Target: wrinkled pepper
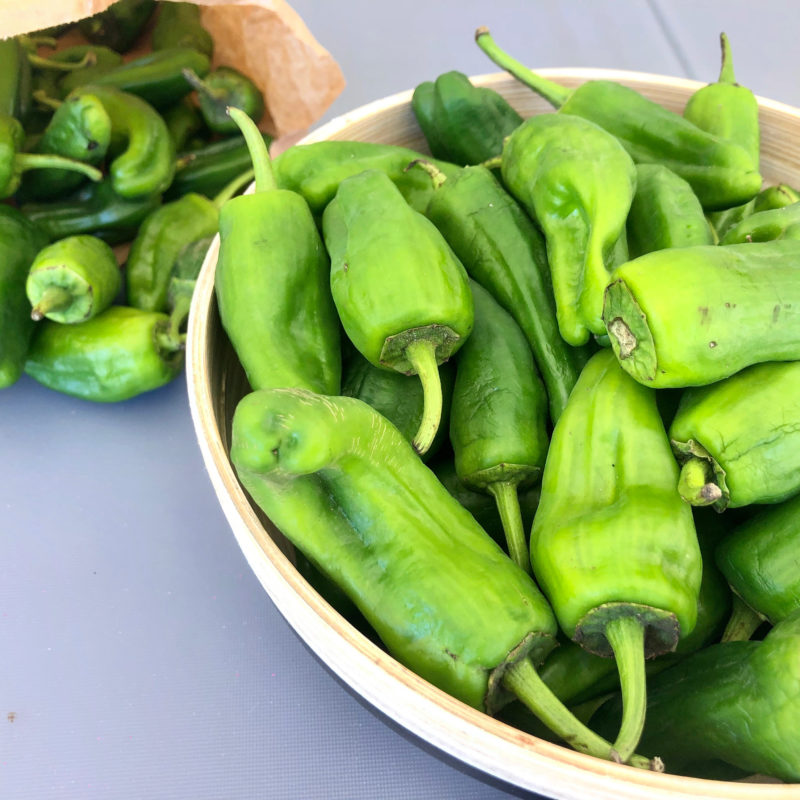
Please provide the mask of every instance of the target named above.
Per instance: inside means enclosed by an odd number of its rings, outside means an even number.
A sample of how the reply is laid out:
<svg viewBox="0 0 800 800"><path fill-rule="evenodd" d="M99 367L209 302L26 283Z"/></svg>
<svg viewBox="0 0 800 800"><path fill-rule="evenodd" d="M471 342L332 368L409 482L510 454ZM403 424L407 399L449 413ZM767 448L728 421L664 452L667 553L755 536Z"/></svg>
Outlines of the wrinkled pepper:
<svg viewBox="0 0 800 800"><path fill-rule="evenodd" d="M264 99L261 91L252 80L235 68L220 65L203 79L190 69L185 69L182 74L197 94L197 100L201 114L208 128L215 133L225 135L238 132L238 128L227 113L227 107L234 107L243 111L257 123L261 120L265 109Z"/></svg>
<svg viewBox="0 0 800 800"><path fill-rule="evenodd" d="M331 261L330 285L333 299L344 330L356 349L376 366L420 376L424 398L423 418L412 442L419 453L425 453L432 444L441 420L442 398L438 367L459 349L473 329L473 301L466 271L434 225L422 214L412 209L390 178L379 170L368 170L343 180L323 214L323 236Z"/></svg>
<svg viewBox="0 0 800 800"><path fill-rule="evenodd" d="M121 53L128 51L135 43L157 6L156 0L118 0L103 11L78 21L78 29L92 43L106 46Z"/></svg>
<svg viewBox="0 0 800 800"><path fill-rule="evenodd" d="M187 47L202 53L210 59L213 54L214 43L211 35L202 25L200 7L196 4L188 2L161 3L151 36L151 47L155 51L178 47Z"/></svg>
<svg viewBox="0 0 800 800"><path fill-rule="evenodd" d="M771 241L782 239L800 239L800 201L777 208L754 212L729 229L720 243L724 245Z"/></svg>
<svg viewBox="0 0 800 800"><path fill-rule="evenodd" d="M783 207L800 201L800 194L787 184L780 184L764 188L751 200L744 204L720 211L707 213L707 217L716 235L717 242L722 241L730 230L751 214L761 211Z"/></svg>
<svg viewBox="0 0 800 800"><path fill-rule="evenodd" d="M559 328L562 337L570 344L577 346L587 343L590 333L605 334L602 316L603 292L608 282L615 247L623 233L636 186L636 170L633 161L616 139L596 124L577 116L550 113L530 117L507 138L502 154L501 169L504 183L535 220L545 235Z"/></svg>
<svg viewBox="0 0 800 800"><path fill-rule="evenodd" d="M469 486L488 493L495 499L505 532L506 546L513 560L524 570L530 571L530 558L518 494L518 486L539 481L543 469L548 446L546 393L525 337L514 320L481 285L471 281L474 304L474 328L456 356L457 369L450 412L450 439L454 452L457 475Z"/></svg>
<svg viewBox="0 0 800 800"><path fill-rule="evenodd" d="M476 40L479 46L494 62L548 101L563 114L581 117L593 122L617 138L636 163L662 163L688 181L706 210L727 208L749 201L761 188L762 178L750 154L739 144L722 139L701 129L679 114L671 111L618 82L606 80L590 80L573 89L569 89L534 73L500 49L484 27L476 30Z"/></svg>
<svg viewBox="0 0 800 800"><path fill-rule="evenodd" d="M685 390L669 431L673 449L682 466L678 489L684 500L695 505L713 505L718 511L758 503L777 503L800 491L800 361L756 364L714 384Z"/></svg>
<svg viewBox="0 0 800 800"><path fill-rule="evenodd" d="M111 246L96 237L89 235L79 235L58 240L40 250L33 261L26 282L26 293L32 308L31 317L37 321L46 318L62 324L72 324L82 322L95 316L110 306L117 296L122 282L121 273Z"/></svg>
<svg viewBox="0 0 800 800"><path fill-rule="evenodd" d="M673 650L680 639L692 631L696 622L702 563L690 506L682 501L676 490L678 471L656 405L654 392L633 380L619 366L613 353L605 348L588 361L553 432L542 481L541 496L531 532L530 549L534 576L550 601L564 633L592 653L616 658L625 711L614 746L624 761L635 748L643 726L646 700L645 660Z"/></svg>
<svg viewBox="0 0 800 800"><path fill-rule="evenodd" d="M612 346L624 369L639 381L654 388L684 387L707 384L725 378L749 365L763 361L800 360L800 283L797 278L800 261L800 241L783 240L770 242L724 246L699 246L652 252L617 267L607 288L603 315Z"/></svg>

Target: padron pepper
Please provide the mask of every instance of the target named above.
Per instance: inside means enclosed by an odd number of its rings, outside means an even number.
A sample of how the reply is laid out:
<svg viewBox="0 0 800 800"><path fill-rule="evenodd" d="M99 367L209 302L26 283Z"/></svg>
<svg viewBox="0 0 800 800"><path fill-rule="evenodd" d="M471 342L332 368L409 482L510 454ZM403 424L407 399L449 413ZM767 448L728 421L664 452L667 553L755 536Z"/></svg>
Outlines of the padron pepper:
<svg viewBox="0 0 800 800"><path fill-rule="evenodd" d="M673 650L681 637L688 635L695 627L702 563L690 506L682 501L676 490L678 471L656 405L654 392L633 380L619 366L613 353L605 348L588 361L553 432L542 481L541 496L531 532L530 546L533 574L550 601L564 633L592 653L616 657L625 710L614 746L624 761L635 748L644 723L646 697L645 660Z"/></svg>
<svg viewBox="0 0 800 800"><path fill-rule="evenodd" d="M204 123L196 107L187 96L169 109L163 112L162 116L167 126L176 153L180 153L184 148L189 140L205 128Z"/></svg>
<svg viewBox="0 0 800 800"><path fill-rule="evenodd" d="M213 55L214 42L212 36L202 25L200 7L196 4L188 2L161 3L151 36L151 46L154 51L177 47L187 47L199 51L209 58Z"/></svg>
<svg viewBox="0 0 800 800"><path fill-rule="evenodd" d="M323 214L323 236L331 261L330 281L332 296L344 330L356 349L374 365L420 376L424 398L423 418L412 443L420 454L427 452L433 441L441 420L442 396L438 367L459 349L473 328L473 301L467 275L462 265L433 223L407 203L400 191L383 171L367 170L343 180Z"/></svg>
<svg viewBox="0 0 800 800"><path fill-rule="evenodd" d="M590 80L571 90L536 74L501 50L484 27L476 30L476 42L489 58L556 107L561 114L582 117L595 123L616 137L636 163L663 163L690 183L705 210L711 210L731 207L749 201L761 188L762 178L749 152L739 145L704 131L679 114L668 110L634 90L614 81Z"/></svg>
<svg viewBox="0 0 800 800"><path fill-rule="evenodd" d="M89 235L78 235L57 240L39 251L30 267L26 283L26 293L32 307L31 316L36 321L46 318L62 324L73 324L87 320L108 308L116 298L122 283L121 272L114 253L109 245L96 237Z"/></svg>
<svg viewBox="0 0 800 800"><path fill-rule="evenodd" d="M185 324L188 318L197 280L208 251L214 237L208 236L188 243L181 248L171 268L167 296L167 310L170 315L170 323L176 334L184 331Z"/></svg>
<svg viewBox="0 0 800 800"><path fill-rule="evenodd" d="M107 46L123 54L131 48L143 30L157 6L156 0L118 0L103 11L78 21L79 31L92 43Z"/></svg>
<svg viewBox="0 0 800 800"><path fill-rule="evenodd" d="M548 446L546 393L525 337L514 320L481 285L470 281L474 305L474 324L471 334L457 354L457 370L450 412L450 440L454 451L456 472L465 484L494 497L503 525L509 555L523 569L530 572L530 558L518 494L518 486L537 482L541 475Z"/></svg>
<svg viewBox="0 0 800 800"><path fill-rule="evenodd" d="M412 109L434 157L460 165L475 165L500 155L505 137L521 124L522 117L503 96L491 88L474 86L467 75L457 71L450 71L438 76L435 81L426 81L416 87L412 96Z"/></svg>
<svg viewBox="0 0 800 800"><path fill-rule="evenodd" d="M717 243L722 241L728 232L750 215L762 211L780 208L800 201L800 194L787 184L779 184L774 186L765 187L751 200L744 204L720 211L707 213L707 217L716 235Z"/></svg>
<svg viewBox="0 0 800 800"><path fill-rule="evenodd" d="M551 611L532 579L518 567L444 488L395 427L369 405L350 397L328 397L300 389L265 389L248 394L237 404L232 425L231 459L243 486L275 525L317 566L347 593L382 640L391 655L426 680L465 703L492 714L515 694L577 749L608 759L611 745L580 724L540 681L535 666L555 644L556 623ZM630 763L647 768L650 762L634 756Z"/></svg>
<svg viewBox="0 0 800 800"><path fill-rule="evenodd" d="M31 66L24 49L18 38L13 37L0 40L0 116L10 116L25 122L32 108L32 73Z"/></svg>
<svg viewBox="0 0 800 800"><path fill-rule="evenodd" d="M563 410L583 364L588 357L584 351L573 348L560 336L544 238L528 215L488 168L479 165L466 167L449 176L424 159L408 170L425 169L431 174L434 189L424 213L436 225L461 261L469 275L491 293L495 299L514 319L526 337L547 391L551 420L556 421Z"/></svg>
<svg viewBox="0 0 800 800"><path fill-rule="evenodd" d="M235 68L227 66L219 66L202 79L192 69L183 69L183 76L196 92L200 112L208 128L215 133L225 135L238 132L238 128L227 113L227 107L234 107L243 111L258 123L264 114L265 106L263 95L259 88L252 80Z"/></svg>
<svg viewBox="0 0 800 800"><path fill-rule="evenodd" d="M797 278L800 261L800 241L782 240L770 242L724 246L698 246L652 252L617 267L606 290L603 315L612 346L624 369L638 381L654 388L683 387L710 384L758 362L800 359L800 282Z"/></svg>
<svg viewBox="0 0 800 800"><path fill-rule="evenodd" d="M682 466L678 489L683 499L694 505L712 505L719 510L755 504L780 502L800 491L800 361L758 363L716 383L686 390L669 429L673 450Z"/></svg>
<svg viewBox="0 0 800 800"><path fill-rule="evenodd" d="M329 287L329 260L312 215L304 199L296 193L276 187L266 146L254 122L243 112L231 108L230 113L240 126L250 149L255 176L255 193L232 198L221 207L219 218L220 249L215 279L215 289L221 321L253 389L272 387L298 386L326 394L337 394L340 388L341 372L340 329Z"/></svg>
<svg viewBox="0 0 800 800"><path fill-rule="evenodd" d="M720 244L725 245L758 242L772 241L780 239L800 239L800 201L782 207L758 211L749 215L727 231Z"/></svg>
<svg viewBox="0 0 800 800"><path fill-rule="evenodd" d="M560 334L569 344L577 346L587 342L591 333L605 334L602 318L603 293L609 279L615 248L624 231L636 186L636 170L633 161L616 139L596 124L577 116L550 113L530 117L506 139L500 166L504 183L535 220L545 235Z"/></svg>
<svg viewBox="0 0 800 800"><path fill-rule="evenodd" d="M800 782L800 674L797 666L800 647L800 611L796 611L773 628L762 641L732 642L711 645L651 679L648 695L647 723L640 745L643 753L658 753L670 772L696 775L708 761L721 761L739 769L744 775L758 773L792 783ZM603 705L589 724L601 732L615 730L620 714L619 700Z"/></svg>

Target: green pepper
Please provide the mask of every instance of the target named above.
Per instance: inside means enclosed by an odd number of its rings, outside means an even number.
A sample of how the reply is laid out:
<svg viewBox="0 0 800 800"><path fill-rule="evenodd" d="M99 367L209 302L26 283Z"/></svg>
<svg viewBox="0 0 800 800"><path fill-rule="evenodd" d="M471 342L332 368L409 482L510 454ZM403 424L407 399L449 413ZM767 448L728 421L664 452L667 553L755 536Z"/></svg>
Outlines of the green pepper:
<svg viewBox="0 0 800 800"><path fill-rule="evenodd" d="M275 158L274 169L279 187L296 191L304 197L314 215L319 215L333 198L339 185L344 179L369 169L382 171L393 181L414 210L424 213L434 189L429 177L422 170L406 169L412 161L426 158L422 153L395 145L368 142L327 140L288 148ZM433 165L447 176L452 174L459 168L444 161L434 160Z"/></svg>
<svg viewBox="0 0 800 800"><path fill-rule="evenodd" d="M176 47L187 47L199 51L210 59L213 54L214 41L211 35L202 25L200 7L194 3L186 2L160 3L160 9L153 28L151 38L151 47L155 51Z"/></svg>
<svg viewBox="0 0 800 800"><path fill-rule="evenodd" d="M122 53L128 51L135 43L157 6L156 0L118 0L105 10L78 22L79 31L92 43L103 45Z"/></svg>
<svg viewBox="0 0 800 800"><path fill-rule="evenodd" d="M25 291L25 283L30 266L37 252L48 242L45 233L18 210L8 205L0 204L0 388L5 388L16 382L22 373L25 359L35 325L30 316L30 306Z"/></svg>
<svg viewBox="0 0 800 800"><path fill-rule="evenodd" d="M738 601L722 641L748 639L765 619L774 626L800 608L800 494L780 504L762 511L740 525L716 547L716 563L725 576Z"/></svg>
<svg viewBox="0 0 800 800"><path fill-rule="evenodd" d="M241 126L249 147L255 172L255 192L233 198L221 206L219 221L220 249L215 280L215 290L222 324L254 389L277 386L301 386L327 394L338 394L341 380L341 355L338 322L329 287L329 261L313 218L303 198L295 193L275 187L266 145L254 122L243 112L231 108L231 115Z"/></svg>
<svg viewBox="0 0 800 800"><path fill-rule="evenodd" d="M100 181L102 174L99 170L87 164L60 156L49 154L20 152L24 141L24 131L21 123L15 117L0 115L0 199L9 197L15 193L21 183L22 173L28 170L58 168L78 172L94 181Z"/></svg>
<svg viewBox="0 0 800 800"><path fill-rule="evenodd" d="M800 202L796 202L789 205L777 208L755 212L749 215L728 230L720 244L725 245L755 242L763 242L787 238L794 239L800 238Z"/></svg>
<svg viewBox="0 0 800 800"><path fill-rule="evenodd" d="M637 163L662 163L688 181L706 210L728 208L750 200L761 188L762 180L757 164L743 147L702 130L679 114L670 111L620 83L606 80L590 80L573 89L569 89L536 74L498 48L486 28L476 30L476 39L479 46L495 63L543 97L565 115L575 115L590 120L616 137Z"/></svg>
<svg viewBox="0 0 800 800"><path fill-rule="evenodd" d="M74 90L66 100L91 94L101 102L111 121L111 154L113 158L109 166L109 172L115 192L123 198L132 198L163 192L171 183L175 168L173 147L166 125L161 117L155 110L139 97L109 86L90 85Z"/></svg>
<svg viewBox="0 0 800 800"><path fill-rule="evenodd" d="M551 418L554 422L561 414L587 355L567 345L559 333L545 242L542 235L522 208L485 166L466 167L449 176L424 160L419 166L429 170L433 177L434 191L424 212L443 234L471 277L489 291L505 310L511 314L526 337L547 390Z"/></svg>
<svg viewBox="0 0 800 800"><path fill-rule="evenodd" d="M89 55L90 66L108 69L118 66L123 62L122 54L106 46L93 44L74 45L55 52L48 56L49 60L55 63L60 63L72 65L81 64Z"/></svg>
<svg viewBox="0 0 800 800"><path fill-rule="evenodd" d="M612 756L610 745L580 724L547 690L534 668L554 645L556 626L552 613L532 579L508 558L465 509L456 502L392 424L370 406L354 398L321 396L301 389L285 388L256 391L242 398L234 413L230 456L242 484L266 515L307 557L347 593L396 659L436 686L473 707L492 713L515 694L578 749L606 758ZM635 758L631 763L649 767L648 762Z"/></svg>
<svg viewBox="0 0 800 800"><path fill-rule="evenodd" d="M800 491L800 361L756 364L714 384L685 390L678 411L669 429L673 449L682 466L679 490L684 500L695 505L712 505L719 510L758 503L777 503Z"/></svg>
<svg viewBox="0 0 800 800"><path fill-rule="evenodd" d="M190 48L170 48L149 53L99 74L93 74L87 70L73 73L61 80L62 91L70 91L88 84L110 87L138 96L158 110L166 109L178 102L192 90L183 73L183 69L190 69L202 77L210 70L209 60L204 54Z"/></svg>
<svg viewBox="0 0 800 800"><path fill-rule="evenodd" d="M715 245L713 233L698 199L688 182L668 168L659 164L639 164L636 168L637 175L636 190L626 224L627 240L631 259L656 250L697 245Z"/></svg>
<svg viewBox="0 0 800 800"><path fill-rule="evenodd" d="M196 107L186 96L176 104L162 113L163 118L170 134L175 152L178 153L183 150L189 140L205 128L204 123Z"/></svg>
<svg viewBox="0 0 800 800"><path fill-rule="evenodd" d="M113 304L103 312L83 322L71 325L45 320L39 323L25 363L25 372L39 383L58 392L94 402L118 402L157 388L169 382L180 372L183 362L184 339L170 336L168 316Z"/></svg>
<svg viewBox="0 0 800 800"><path fill-rule="evenodd" d="M438 367L459 349L473 328L473 302L466 271L432 222L411 208L390 178L383 171L367 170L343 180L323 215L323 235L331 260L330 282L333 299L345 332L354 345L373 365L419 376L424 393L424 412L413 443L419 453L427 452L440 425L442 398Z"/></svg>
<svg viewBox="0 0 800 800"><path fill-rule="evenodd" d="M457 475L469 486L488 493L495 499L505 531L507 548L513 560L526 571L530 571L530 558L518 495L518 486L537 482L541 475L548 446L546 393L525 337L514 320L481 285L471 281L474 304L474 328L457 355L457 370L450 413L450 439L454 452Z"/></svg>
<svg viewBox="0 0 800 800"><path fill-rule="evenodd" d="M681 387L708 384L731 375L749 365L760 362L800 359L800 283L797 278L800 261L800 241L783 240L763 243L725 246L697 246L649 253L616 268L605 295L604 318L613 348L625 370L638 380L654 388Z"/></svg>
<svg viewBox="0 0 800 800"><path fill-rule="evenodd" d="M728 232L747 217L756 212L784 207L800 201L800 195L791 187L785 184L779 184L775 186L765 187L751 200L744 204L720 211L707 213L707 217L716 235L717 242L722 241Z"/></svg>
<svg viewBox="0 0 800 800"><path fill-rule="evenodd" d="M121 273L115 255L108 244L91 235L79 235L58 240L40 250L33 261L26 282L26 294L32 307L31 317L38 321L45 317L59 323L70 324L82 322L95 316L110 306L118 293L122 283Z"/></svg>
<svg viewBox="0 0 800 800"><path fill-rule="evenodd" d="M135 237L141 223L152 210L160 205L161 197L157 193L131 199L121 197L115 193L110 177L99 182L90 184L64 199L52 202L23 204L20 208L28 218L38 223L46 232L51 241L73 235L88 233L97 236L112 245L130 241Z"/></svg>
<svg viewBox="0 0 800 800"><path fill-rule="evenodd" d="M341 394L359 399L374 408L393 423L410 443L418 430L423 415L424 399L421 383L416 377L376 367L355 350L348 358L343 366ZM431 446L422 457L426 462L437 453L447 437L451 401L455 379L454 363L448 362L439 367L443 399L442 422Z"/></svg>
<svg viewBox="0 0 800 800"><path fill-rule="evenodd" d="M707 647L653 678L649 688L646 728L640 744L642 752L659 754L670 772L694 775L702 762L714 759L733 765L747 774L767 775L792 783L800 781L800 681L797 653L800 648L800 611L796 611L773 628L762 641L721 643ZM613 730L619 718L619 701L615 700L603 706L591 720L591 726L601 732Z"/></svg>
<svg viewBox="0 0 800 800"><path fill-rule="evenodd" d="M613 353L607 349L596 353L584 368L565 409L553 431L530 541L531 560L535 577L551 603L564 633L592 653L616 658L625 706L624 718L614 745L624 761L636 746L644 722L645 702L645 659L673 650L679 640L695 627L702 563L690 506L682 501L676 490L678 471L657 409L654 392L636 382L620 368Z"/></svg>
<svg viewBox="0 0 800 800"><path fill-rule="evenodd" d="M615 248L624 231L636 185L636 166L618 141L599 126L578 116L550 113L530 117L507 138L503 151L501 166L504 184L533 217L545 234L559 329L568 344L581 345L588 341L590 333L605 334L602 318L603 292L608 281Z"/></svg>
<svg viewBox="0 0 800 800"><path fill-rule="evenodd" d="M208 236L185 244L179 252L172 266L167 295L167 309L170 314L171 325L176 332L181 332L188 317L196 282L214 236Z"/></svg>
<svg viewBox="0 0 800 800"><path fill-rule="evenodd" d="M0 40L0 116L12 116L24 122L31 110L32 73L30 63L26 56L25 51L18 38L13 37Z"/></svg>
<svg viewBox="0 0 800 800"><path fill-rule="evenodd" d="M201 79L192 69L185 69L182 74L196 92L200 111L207 126L213 132L224 135L235 133L239 130L227 113L227 107L234 107L243 111L255 121L259 122L264 113L265 105L261 90L252 80L238 70L227 66L220 66Z"/></svg>
<svg viewBox="0 0 800 800"><path fill-rule="evenodd" d="M416 87L412 96L412 109L434 157L462 165L476 165L501 154L505 137L512 133L522 122L522 117L502 95L490 88L474 86L465 74L457 71L450 71L437 77L435 82L424 82Z"/></svg>

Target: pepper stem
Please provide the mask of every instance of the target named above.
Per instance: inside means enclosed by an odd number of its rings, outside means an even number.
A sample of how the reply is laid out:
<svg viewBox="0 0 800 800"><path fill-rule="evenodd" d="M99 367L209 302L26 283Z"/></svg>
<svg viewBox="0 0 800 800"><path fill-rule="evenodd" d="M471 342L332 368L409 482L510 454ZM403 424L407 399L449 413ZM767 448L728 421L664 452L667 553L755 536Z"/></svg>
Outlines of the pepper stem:
<svg viewBox="0 0 800 800"><path fill-rule="evenodd" d="M493 157L481 162L480 166L482 166L487 169L500 169L502 166L502 154Z"/></svg>
<svg viewBox="0 0 800 800"><path fill-rule="evenodd" d="M182 294L176 301L169 318L168 336L170 341L181 341L181 329L189 315L192 299L192 294Z"/></svg>
<svg viewBox="0 0 800 800"><path fill-rule="evenodd" d="M756 630L764 621L762 617L742 600L738 595L734 594L732 604L732 612L721 638L721 642L746 641L750 639Z"/></svg>
<svg viewBox="0 0 800 800"><path fill-rule="evenodd" d="M155 340L160 354L172 355L185 349L186 335L179 333L177 326L173 324L173 319L171 318L164 324L158 323L154 333Z"/></svg>
<svg viewBox="0 0 800 800"><path fill-rule="evenodd" d="M35 101L41 105L54 109L58 109L64 102L48 95L44 89L38 89L32 92L32 96Z"/></svg>
<svg viewBox="0 0 800 800"><path fill-rule="evenodd" d="M57 61L53 60L31 53L28 54L28 59L33 66L43 69L49 69L66 72L82 69L86 67L93 66L97 63L97 56L92 52L87 52L80 61L75 62Z"/></svg>
<svg viewBox="0 0 800 800"><path fill-rule="evenodd" d="M433 184L435 190L440 188L446 182L447 178L446 174L432 163L425 159L414 159L405 167L404 172L417 165L431 176Z"/></svg>
<svg viewBox="0 0 800 800"><path fill-rule="evenodd" d="M522 518L516 482L508 481L499 481L488 484L487 489L495 499L505 534L509 554L514 562L530 575L532 571L529 553Z"/></svg>
<svg viewBox="0 0 800 800"><path fill-rule="evenodd" d="M40 320L52 311L60 310L70 305L73 299L72 293L68 290L59 286L50 286L44 291L36 304L31 311L31 318L36 321Z"/></svg>
<svg viewBox="0 0 800 800"><path fill-rule="evenodd" d="M209 85L199 77L195 71L189 68L183 68L182 73L187 82L191 85L194 90L207 96L216 99L220 99L225 97L226 93L223 89L215 88Z"/></svg>
<svg viewBox="0 0 800 800"><path fill-rule="evenodd" d="M475 33L475 40L478 45L495 64L507 71L518 80L532 89L556 108L560 108L571 94L572 90L538 75L499 48L490 34L489 29L483 26L477 29Z"/></svg>
<svg viewBox="0 0 800 800"><path fill-rule="evenodd" d="M426 339L417 339L408 344L405 349L405 356L420 379L423 390L423 413L417 432L412 440L412 444L417 452L421 455L427 452L434 440L440 423L443 401L441 383L436 356L436 343Z"/></svg>
<svg viewBox="0 0 800 800"><path fill-rule="evenodd" d="M224 204L238 193L242 187L250 183L254 178L254 171L252 168L247 170L233 179L214 197L212 201L217 208L221 208Z"/></svg>
<svg viewBox="0 0 800 800"><path fill-rule="evenodd" d="M245 139L253 165L255 177L255 189L257 193L277 188L277 184L274 176L267 146L255 122L242 110L229 106L226 111L240 129Z"/></svg>
<svg viewBox="0 0 800 800"><path fill-rule="evenodd" d="M54 168L64 169L81 173L95 182L102 180L102 171L86 163L52 154L24 153L17 153L14 158L14 166L20 173L31 169Z"/></svg>
<svg viewBox="0 0 800 800"><path fill-rule="evenodd" d="M571 712L552 692L538 674L532 662L526 658L510 666L503 675L503 684L549 728L577 751L608 760L621 761L612 745L581 722ZM626 762L632 766L645 769L659 769L660 761L652 761L639 755L630 755Z"/></svg>
<svg viewBox="0 0 800 800"><path fill-rule="evenodd" d="M714 480L713 470L710 464L704 459L691 455L684 463L681 469L678 484L678 491L682 498L694 506L706 506L714 504L722 498L723 492Z"/></svg>
<svg viewBox="0 0 800 800"><path fill-rule="evenodd" d="M734 72L731 47L727 36L724 32L720 34L721 56L721 68L718 81L720 83L736 84Z"/></svg>
<svg viewBox="0 0 800 800"><path fill-rule="evenodd" d="M619 673L623 705L623 714L620 728L614 747L622 761L626 761L633 754L641 736L644 727L646 711L646 681L644 647L644 627L635 616L621 616L609 621L605 628L605 635L614 653Z"/></svg>

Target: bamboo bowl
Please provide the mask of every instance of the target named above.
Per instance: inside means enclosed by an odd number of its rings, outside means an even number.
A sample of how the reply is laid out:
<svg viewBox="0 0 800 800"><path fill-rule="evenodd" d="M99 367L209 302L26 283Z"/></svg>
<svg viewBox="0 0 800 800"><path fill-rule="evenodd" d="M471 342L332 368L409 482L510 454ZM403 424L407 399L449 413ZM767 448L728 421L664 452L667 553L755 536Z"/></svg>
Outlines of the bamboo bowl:
<svg viewBox="0 0 800 800"><path fill-rule="evenodd" d="M197 284L190 317L187 350L187 375L191 412L202 455L220 503L245 558L279 611L319 658L365 700L419 737L471 766L517 786L555 798L619 800L646 797L652 800L683 798L726 798L730 800L800 800L800 786L771 783L725 782L651 773L590 757L521 732L459 702L406 669L336 613L295 569L292 546L249 498L237 480L228 452L232 415L238 400L249 390L244 374L220 325L214 294L214 279L218 250L218 236L211 246ZM369 141L398 144L426 152L424 140L410 108L411 90L367 104L326 124L303 139L302 144L328 139ZM762 173L767 183L785 182L800 187L800 110L760 97L762 136ZM592 69L552 69L539 72L570 87L591 79L610 79L629 85L672 110L680 111L689 96L703 83L642 73ZM473 78L474 83L499 90L523 116L553 110L547 103L503 72Z"/></svg>

